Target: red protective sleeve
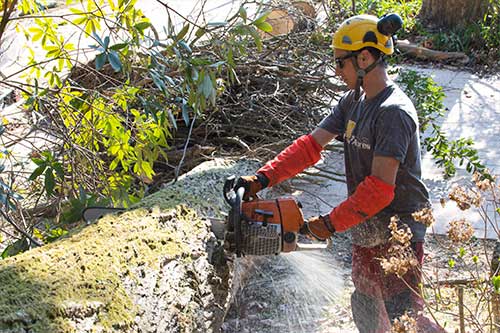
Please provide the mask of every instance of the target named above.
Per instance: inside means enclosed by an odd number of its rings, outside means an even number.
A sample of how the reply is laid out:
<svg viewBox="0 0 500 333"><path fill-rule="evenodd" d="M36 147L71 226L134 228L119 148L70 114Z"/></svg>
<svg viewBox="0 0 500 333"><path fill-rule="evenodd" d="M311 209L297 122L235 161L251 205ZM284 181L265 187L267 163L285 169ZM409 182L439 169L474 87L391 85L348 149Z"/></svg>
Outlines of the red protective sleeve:
<svg viewBox="0 0 500 333"><path fill-rule="evenodd" d="M384 182L375 176L367 176L364 181L360 183L353 194L332 210L333 211L329 214L330 220L337 232L342 232L352 227L373 216L391 203L394 197L394 192L395 186Z"/></svg>
<svg viewBox="0 0 500 333"><path fill-rule="evenodd" d="M261 168L257 172L265 175L269 180L268 188L284 180L294 176L319 161L321 157L320 153L323 149L321 145L313 138L311 134L307 134L300 137L273 159L268 162Z"/></svg>

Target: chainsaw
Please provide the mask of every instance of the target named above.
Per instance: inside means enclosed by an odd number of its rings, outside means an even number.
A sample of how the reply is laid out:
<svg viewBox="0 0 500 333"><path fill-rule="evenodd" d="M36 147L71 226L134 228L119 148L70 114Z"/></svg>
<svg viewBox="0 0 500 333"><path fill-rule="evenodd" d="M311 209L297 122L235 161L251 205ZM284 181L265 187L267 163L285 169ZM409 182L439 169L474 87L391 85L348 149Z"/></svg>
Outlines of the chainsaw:
<svg viewBox="0 0 500 333"><path fill-rule="evenodd" d="M243 187L234 190L235 176L226 179L223 189L223 194L226 201L231 207L227 217L224 247L239 257L247 255L276 255L293 251L326 249L328 243L314 244L298 243L299 234L305 223L300 204L294 197L283 197L275 199L258 199L243 201L245 191Z"/></svg>
<svg viewBox="0 0 500 333"><path fill-rule="evenodd" d="M225 221L208 217L211 223L212 230L218 239L224 239L224 249L235 254L239 257L249 255L276 255L293 251L318 250L327 248L327 243L321 243L307 244L298 242L300 232L306 223L303 216L300 203L294 197L285 197L274 199L256 199L248 201L243 200L245 191L243 187L234 190L235 175L226 179L223 189L223 195L226 201L230 206L230 210ZM83 212L83 219L88 222L94 221L108 214L122 212L124 208L100 207L88 207Z"/></svg>

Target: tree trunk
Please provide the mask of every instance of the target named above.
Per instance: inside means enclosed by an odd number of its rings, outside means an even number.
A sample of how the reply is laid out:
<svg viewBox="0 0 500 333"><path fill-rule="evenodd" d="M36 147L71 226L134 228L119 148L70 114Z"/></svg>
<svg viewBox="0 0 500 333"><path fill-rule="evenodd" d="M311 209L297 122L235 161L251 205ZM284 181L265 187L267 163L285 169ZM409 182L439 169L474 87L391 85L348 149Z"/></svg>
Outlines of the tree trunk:
<svg viewBox="0 0 500 333"><path fill-rule="evenodd" d="M459 26L464 26L473 22L478 22L482 20L488 8L488 0L423 0L420 14L423 22L431 27L440 28L451 28Z"/></svg>
<svg viewBox="0 0 500 333"><path fill-rule="evenodd" d="M231 291L232 266L226 259L220 243L211 231L207 216L220 218L227 208L222 197L222 188L225 178L230 175L253 172L257 166L248 162L231 163L219 160L202 164L162 190L144 199L139 205L119 215L107 215L95 223L73 231L66 238L28 252L0 261L0 333L31 332L39 333L76 332L218 332L223 320Z"/></svg>

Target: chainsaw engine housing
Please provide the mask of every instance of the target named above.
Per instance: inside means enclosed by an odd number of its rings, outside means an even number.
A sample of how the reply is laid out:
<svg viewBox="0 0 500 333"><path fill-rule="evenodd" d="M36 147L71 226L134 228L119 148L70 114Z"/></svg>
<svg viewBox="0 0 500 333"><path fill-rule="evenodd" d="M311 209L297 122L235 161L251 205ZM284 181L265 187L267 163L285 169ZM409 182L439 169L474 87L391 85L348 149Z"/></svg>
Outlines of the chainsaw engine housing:
<svg viewBox="0 0 500 333"><path fill-rule="evenodd" d="M231 207L227 223L227 231L225 239L229 244L234 245L234 250L238 256L245 255L267 255L278 254L282 252L290 252L296 250L298 233L301 227L304 223L304 219L300 205L293 197L286 197L266 200L258 199L248 201L243 201L244 192L243 188L238 189L231 198L228 194L234 183L234 178L228 178L224 187L224 195Z"/></svg>
<svg viewBox="0 0 500 333"><path fill-rule="evenodd" d="M297 243L297 235L300 228L304 221L298 202L293 198L286 197L272 200L261 200L259 199L242 203L242 212L240 220L242 234L241 241L241 250L244 255L261 255L278 254L281 252L289 252L295 250Z"/></svg>

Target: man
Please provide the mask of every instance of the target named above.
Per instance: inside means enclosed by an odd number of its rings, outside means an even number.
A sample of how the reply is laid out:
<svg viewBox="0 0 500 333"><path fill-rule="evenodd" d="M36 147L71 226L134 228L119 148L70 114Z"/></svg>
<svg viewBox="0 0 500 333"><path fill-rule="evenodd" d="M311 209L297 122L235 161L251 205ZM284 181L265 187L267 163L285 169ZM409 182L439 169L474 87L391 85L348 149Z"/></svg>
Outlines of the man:
<svg viewBox="0 0 500 333"><path fill-rule="evenodd" d="M326 215L309 218L304 232L322 241L335 233L350 230L352 237L352 278L356 288L350 300L354 320L360 332L387 332L395 319L406 313L417 317L417 332L444 332L440 327L418 313L423 310L423 301L414 290L418 290L421 277L417 270L408 272L404 277L405 282L393 275L385 275L378 259L387 254L390 231L388 227L391 216L398 215L401 223L409 226L413 234L412 247L421 265L423 260L423 245L426 229L425 225L414 221L411 214L429 206L428 192L420 177L421 171L419 132L417 113L411 101L388 76L383 56L394 52L391 34L401 27L402 22L398 15L393 14L378 20L375 16L363 15L354 16L343 22L333 37L336 73L347 85L350 91L345 94L333 110L312 133L300 137L282 152L257 171L256 175L240 177L236 187L245 186L248 197L255 197L256 193L263 188L272 186L298 173L319 161L321 149L334 138L344 142L345 168L349 197Z"/></svg>

